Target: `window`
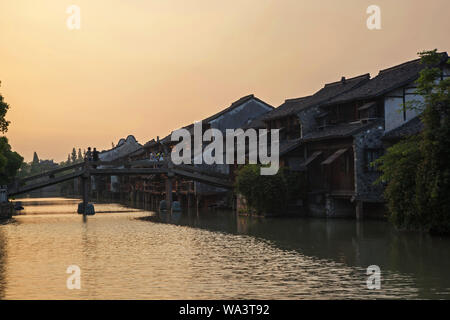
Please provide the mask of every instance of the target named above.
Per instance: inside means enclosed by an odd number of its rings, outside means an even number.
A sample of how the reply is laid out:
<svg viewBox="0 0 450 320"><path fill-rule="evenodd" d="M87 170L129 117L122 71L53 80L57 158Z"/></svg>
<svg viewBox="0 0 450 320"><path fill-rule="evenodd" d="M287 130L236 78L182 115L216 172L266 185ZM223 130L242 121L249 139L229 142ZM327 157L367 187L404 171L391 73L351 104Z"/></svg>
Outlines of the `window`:
<svg viewBox="0 0 450 320"><path fill-rule="evenodd" d="M359 114L359 119L364 120L376 118L378 117L377 111L378 107L377 102L370 102L364 104L360 107L358 108Z"/></svg>
<svg viewBox="0 0 450 320"><path fill-rule="evenodd" d="M365 157L364 155L365 162L364 167L365 165L365 171L369 172L373 172L377 171L377 168L371 164L382 155L382 149L366 149L365 152Z"/></svg>
<svg viewBox="0 0 450 320"><path fill-rule="evenodd" d="M348 175L350 172L350 157L348 153L348 151L341 156L340 165L341 163L341 172L342 172Z"/></svg>

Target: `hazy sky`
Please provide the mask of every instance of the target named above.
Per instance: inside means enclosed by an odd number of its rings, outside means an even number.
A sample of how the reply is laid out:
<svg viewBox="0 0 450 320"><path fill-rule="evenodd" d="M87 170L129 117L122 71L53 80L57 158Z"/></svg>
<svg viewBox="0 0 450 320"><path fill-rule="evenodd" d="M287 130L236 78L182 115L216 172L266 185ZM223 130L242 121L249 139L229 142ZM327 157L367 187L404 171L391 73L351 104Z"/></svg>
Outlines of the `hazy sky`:
<svg viewBox="0 0 450 320"><path fill-rule="evenodd" d="M30 161L35 150L41 158L52 158L58 161L65 160L72 147L96 146L100 150L108 148L122 137L132 134L143 144L157 135L164 136L172 130L217 112L242 96L252 93L274 106L280 105L285 99L309 95L322 87L324 83L369 72L375 76L379 70L415 58L418 51L436 48L450 52L450 0L440 0L184 0L0 0L0 91L11 107L7 117L12 123L7 135L13 148ZM366 27L367 7L373 4L381 6L382 30L371 31ZM69 16L65 11L71 3L81 7L81 30L69 30L65 24Z"/></svg>

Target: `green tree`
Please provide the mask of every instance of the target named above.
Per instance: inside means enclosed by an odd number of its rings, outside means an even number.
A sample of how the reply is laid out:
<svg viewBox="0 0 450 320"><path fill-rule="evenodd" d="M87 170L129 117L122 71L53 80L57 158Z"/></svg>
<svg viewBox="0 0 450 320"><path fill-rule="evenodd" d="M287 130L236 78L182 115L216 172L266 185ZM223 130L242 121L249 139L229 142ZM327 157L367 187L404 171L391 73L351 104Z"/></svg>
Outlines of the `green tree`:
<svg viewBox="0 0 450 320"><path fill-rule="evenodd" d="M266 176L260 174L261 165L249 165L241 166L237 174L235 187L237 192L243 196L247 204L249 211L255 211L258 213L281 214L287 209L288 202L299 199L304 199L306 194L306 181L302 173L293 172L285 168L281 168L276 175Z"/></svg>
<svg viewBox="0 0 450 320"><path fill-rule="evenodd" d="M78 151L78 160L77 158L78 162L83 162L83 158L84 160L81 150L81 148L79 148Z"/></svg>
<svg viewBox="0 0 450 320"><path fill-rule="evenodd" d="M236 191L244 197L249 208L247 209L256 209L257 205L257 201L255 193L255 186L257 185L259 176L259 166L255 165L245 165L239 169L236 179L235 188L236 186Z"/></svg>
<svg viewBox="0 0 450 320"><path fill-rule="evenodd" d="M424 126L419 146L423 159L419 164L417 169L416 190L416 199L418 211L426 227L434 234L450 233L450 148L450 79L446 78L438 82L435 80L440 78L442 70L438 67L443 57L435 50L420 53L422 60L428 67L422 71L417 83L419 92L424 98L422 118ZM446 64L450 67L450 59Z"/></svg>
<svg viewBox="0 0 450 320"><path fill-rule="evenodd" d="M30 175L31 173L31 164L26 162L23 162L20 168L18 174L17 172L17 177L20 178L24 178Z"/></svg>
<svg viewBox="0 0 450 320"><path fill-rule="evenodd" d="M10 146L6 137L0 137L0 184L6 184L12 181L12 180L16 175L22 164L23 158L16 152L12 151ZM0 133L7 133L10 122L5 119L6 114L9 109L9 105L5 102L3 97L0 93Z"/></svg>
<svg viewBox="0 0 450 320"><path fill-rule="evenodd" d="M34 152L33 157L33 159L31 163L30 173L31 175L36 174L40 172L40 164L39 166L40 161L38 156L36 152Z"/></svg>
<svg viewBox="0 0 450 320"><path fill-rule="evenodd" d="M388 182L385 191L385 195L390 215L390 219L398 228L415 228L420 229L422 226L422 220L419 215L416 204L416 174L417 164L423 160L421 152L417 147L420 140L419 136L413 136L398 143L388 149L385 155L376 161L378 167L383 173L377 182L380 183Z"/></svg>
<svg viewBox="0 0 450 320"><path fill-rule="evenodd" d="M450 233L450 151L449 147L450 143L450 79L436 80L441 78L443 63L450 65L447 57L434 50L419 53L422 63L426 66L421 72L417 84L417 91L424 99L422 103L418 103L415 108L419 109L424 128L419 136L406 139L388 149L387 153L377 161L383 173L378 182L388 183L384 194L387 200L391 218L397 226L406 228L423 229L438 234Z"/></svg>
<svg viewBox="0 0 450 320"><path fill-rule="evenodd" d="M8 131L8 127L10 123L10 121L7 121L5 118L6 114L9 109L9 105L5 102L3 97L0 93L0 133L5 133ZM1 87L1 83L0 81L0 85Z"/></svg>
<svg viewBox="0 0 450 320"><path fill-rule="evenodd" d="M38 156L36 152L34 152L33 157L32 163L36 165L39 164L39 160L40 161Z"/></svg>
<svg viewBox="0 0 450 320"><path fill-rule="evenodd" d="M16 152L12 151L10 146L6 137L0 137L0 184L6 184L11 182L16 175L21 166L23 161L23 157L22 157Z"/></svg>
<svg viewBox="0 0 450 320"><path fill-rule="evenodd" d="M77 153L75 148L73 148L71 155L71 161L72 163L76 163L77 161Z"/></svg>

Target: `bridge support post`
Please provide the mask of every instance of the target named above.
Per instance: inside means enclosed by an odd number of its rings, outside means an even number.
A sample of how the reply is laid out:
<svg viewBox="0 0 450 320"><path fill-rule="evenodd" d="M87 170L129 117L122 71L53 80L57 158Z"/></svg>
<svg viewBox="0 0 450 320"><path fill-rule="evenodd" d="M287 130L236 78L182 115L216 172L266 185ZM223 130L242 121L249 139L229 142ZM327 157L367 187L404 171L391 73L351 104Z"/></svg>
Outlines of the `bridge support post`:
<svg viewBox="0 0 450 320"><path fill-rule="evenodd" d="M83 207L83 215L86 215L87 211L87 207L89 202L89 189L91 178L90 180L90 175L89 170L90 170L88 161L86 160L85 159L84 168L84 172L81 177L82 183L82 187Z"/></svg>
<svg viewBox="0 0 450 320"><path fill-rule="evenodd" d="M166 179L166 203L168 212L171 212L172 200L172 178L169 174L168 177Z"/></svg>
<svg viewBox="0 0 450 320"><path fill-rule="evenodd" d="M359 221L363 220L363 202L361 201L357 201L356 206L356 219Z"/></svg>
<svg viewBox="0 0 450 320"><path fill-rule="evenodd" d="M172 202L173 201L172 196L172 189L174 173L172 170L173 168L173 164L171 160L170 151L167 145L163 144L162 145L163 150L164 154L164 158L165 166L167 169L166 188L166 203L168 212L171 212Z"/></svg>
<svg viewBox="0 0 450 320"><path fill-rule="evenodd" d="M84 177L83 175L82 180L82 189L83 195L82 193L83 199L83 214L85 215L87 211L87 206L89 202L89 183L88 185L89 180L88 177Z"/></svg>

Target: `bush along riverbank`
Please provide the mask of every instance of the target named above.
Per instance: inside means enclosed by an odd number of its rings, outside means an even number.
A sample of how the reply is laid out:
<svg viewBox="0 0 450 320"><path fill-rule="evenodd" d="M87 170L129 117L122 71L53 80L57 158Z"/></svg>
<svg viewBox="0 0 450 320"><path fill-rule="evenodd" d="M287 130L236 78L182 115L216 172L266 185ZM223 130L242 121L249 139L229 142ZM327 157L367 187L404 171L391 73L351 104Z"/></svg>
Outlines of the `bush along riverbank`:
<svg viewBox="0 0 450 320"><path fill-rule="evenodd" d="M256 165L248 164L240 168L236 177L235 188L238 199L238 213L265 216L283 216L295 214L297 216L302 214L302 209L296 208L299 210L290 210L294 207L305 202L306 198L306 180L303 172L295 172L285 168L281 168L276 175L261 175L260 172L261 165Z"/></svg>
<svg viewBox="0 0 450 320"><path fill-rule="evenodd" d="M423 124L423 130L417 135L406 138L388 149L386 154L376 161L383 173L378 182L386 185L385 193L391 220L398 228L426 231L436 235L450 235L450 154L449 150L450 140L450 78L443 78L440 82L435 80L441 78L442 70L437 66L442 57L435 51L421 53L422 63L428 67L421 71L419 79L416 81L418 93L423 96L424 100L413 105L406 105L405 108L416 109L421 113L420 118ZM450 65L449 59L446 65Z"/></svg>

